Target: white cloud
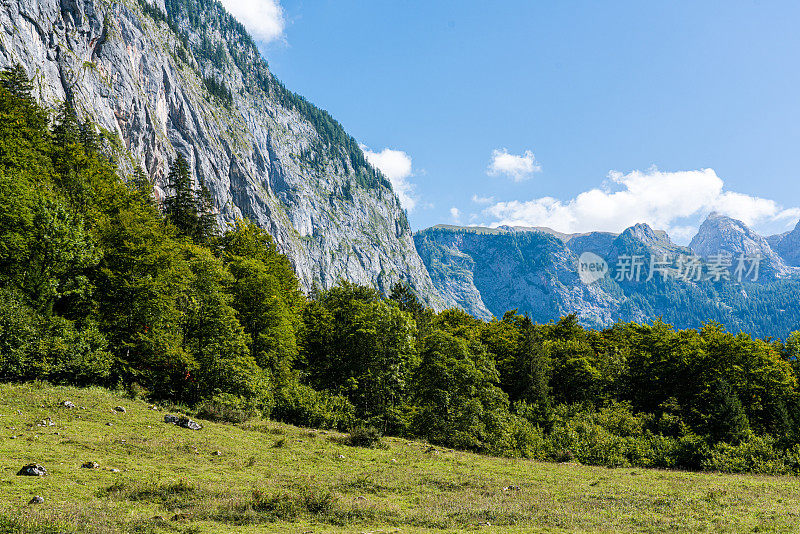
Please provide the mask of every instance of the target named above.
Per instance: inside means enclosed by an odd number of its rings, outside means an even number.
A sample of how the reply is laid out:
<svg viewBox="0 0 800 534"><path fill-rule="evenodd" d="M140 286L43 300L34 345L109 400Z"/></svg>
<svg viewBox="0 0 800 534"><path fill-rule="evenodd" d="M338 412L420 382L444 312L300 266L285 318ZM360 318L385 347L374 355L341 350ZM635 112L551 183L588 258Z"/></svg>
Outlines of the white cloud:
<svg viewBox="0 0 800 534"><path fill-rule="evenodd" d="M476 204L490 204L494 202L495 198L491 196L489 197L481 197L476 194L472 196L472 202Z"/></svg>
<svg viewBox="0 0 800 534"><path fill-rule="evenodd" d="M415 185L407 180L413 175L411 158L406 152L386 148L379 152L374 152L364 145L360 146L368 162L379 170L389 180L403 207L411 212L416 207L418 200L414 193Z"/></svg>
<svg viewBox="0 0 800 534"><path fill-rule="evenodd" d="M530 178L535 172L541 171L541 167L535 159L533 152L528 150L522 155L518 155L510 154L506 148L501 149L495 149L492 154L492 159L486 173L491 176L496 176L505 175L511 178L516 182L523 181Z"/></svg>
<svg viewBox="0 0 800 534"><path fill-rule="evenodd" d="M696 231L701 218L714 210L741 220L751 226L784 221L788 225L800 216L800 208L784 209L774 201L724 190L724 184L713 169L673 172L666 172L653 168L647 171L634 171L627 174L612 171L606 184L601 187L584 192L567 201L546 197L525 201L498 202L488 207L483 213L495 219L492 225L547 226L563 232L609 231L618 232L637 223L647 223L656 228L667 230L676 241L686 243Z"/></svg>
<svg viewBox="0 0 800 534"><path fill-rule="evenodd" d="M284 12L278 0L221 0L227 11L243 24L255 40L267 43L282 37L285 25Z"/></svg>
<svg viewBox="0 0 800 534"><path fill-rule="evenodd" d="M460 221L461 213L459 209L455 207L451 207L450 210L450 214L453 222L455 223L459 223Z"/></svg>

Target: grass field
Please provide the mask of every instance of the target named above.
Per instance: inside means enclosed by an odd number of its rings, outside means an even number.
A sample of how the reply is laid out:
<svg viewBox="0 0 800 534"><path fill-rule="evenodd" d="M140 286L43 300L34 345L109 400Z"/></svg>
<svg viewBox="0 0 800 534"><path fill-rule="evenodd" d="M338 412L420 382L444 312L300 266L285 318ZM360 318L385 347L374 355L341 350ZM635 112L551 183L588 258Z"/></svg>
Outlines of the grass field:
<svg viewBox="0 0 800 534"><path fill-rule="evenodd" d="M796 532L800 523L800 479L791 477L739 476L637 469L612 469L486 457L431 447L424 443L385 438L385 448L365 449L348 446L342 434L303 429L264 420L236 426L204 422L203 430L194 431L163 423L164 412L102 389L78 389L26 384L0 386L0 532L175 532L285 532L289 533L378 532ZM47 477L16 476L23 464L40 463L50 471ZM44 504L27 505L33 495L43 496ZM83 462L98 462L98 469L81 468ZM66 399L78 406L73 410L59 405ZM116 405L126 408L125 414L113 411Z"/></svg>

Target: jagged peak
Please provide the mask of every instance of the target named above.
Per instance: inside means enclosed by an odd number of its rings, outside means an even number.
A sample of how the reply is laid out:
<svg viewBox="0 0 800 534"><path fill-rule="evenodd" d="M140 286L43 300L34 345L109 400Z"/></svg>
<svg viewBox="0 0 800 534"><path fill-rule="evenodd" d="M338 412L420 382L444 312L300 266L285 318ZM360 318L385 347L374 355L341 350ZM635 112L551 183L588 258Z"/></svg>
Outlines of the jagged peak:
<svg viewBox="0 0 800 534"><path fill-rule="evenodd" d="M718 212L712 212L705 220L688 247L696 254L705 257L709 257L720 254L760 256L765 264L763 271L778 275L784 274L789 271L783 259L775 252L766 238L756 232L742 221Z"/></svg>

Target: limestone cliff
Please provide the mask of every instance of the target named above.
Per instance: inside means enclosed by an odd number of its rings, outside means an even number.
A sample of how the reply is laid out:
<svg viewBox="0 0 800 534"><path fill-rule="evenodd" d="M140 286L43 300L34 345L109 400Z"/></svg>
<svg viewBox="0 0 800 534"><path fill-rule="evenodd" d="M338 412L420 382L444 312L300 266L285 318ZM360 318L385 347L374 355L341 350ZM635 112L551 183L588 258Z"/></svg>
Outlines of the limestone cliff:
<svg viewBox="0 0 800 534"><path fill-rule="evenodd" d="M397 279L405 279L430 303L439 306L441 302L416 251L408 221L388 181L366 162L358 144L326 113L285 88L272 74L248 33L214 0L1 0L0 5L0 68L20 63L34 80L37 99L54 108L66 99L73 102L81 118L90 118L102 128L109 144L116 147L123 174L141 166L162 190L169 165L180 151L190 163L195 180L211 189L222 225L246 216L268 230L292 261L304 288L329 287L341 278L387 290Z"/></svg>

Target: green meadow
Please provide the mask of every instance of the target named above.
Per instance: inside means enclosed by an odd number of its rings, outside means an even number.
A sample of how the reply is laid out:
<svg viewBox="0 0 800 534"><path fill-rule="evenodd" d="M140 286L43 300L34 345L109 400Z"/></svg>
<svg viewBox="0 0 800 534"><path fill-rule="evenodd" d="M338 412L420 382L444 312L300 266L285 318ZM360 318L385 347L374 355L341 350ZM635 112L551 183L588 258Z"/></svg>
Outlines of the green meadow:
<svg viewBox="0 0 800 534"><path fill-rule="evenodd" d="M204 426L198 432L162 422L165 413L179 413L100 388L81 389L28 383L0 386L0 531L24 533L134 533L387 532L795 532L800 521L800 479L793 477L734 475L626 468L607 468L480 456L401 439L385 438L376 449L349 446L347 434L300 428L261 419L235 425L198 420ZM19 469L28 462L42 464L50 473L43 477L17 476ZM35 495L45 498L42 504L27 504ZM85 462L97 462L98 468L82 468ZM63 406L64 400L76 404L73 410Z"/></svg>

